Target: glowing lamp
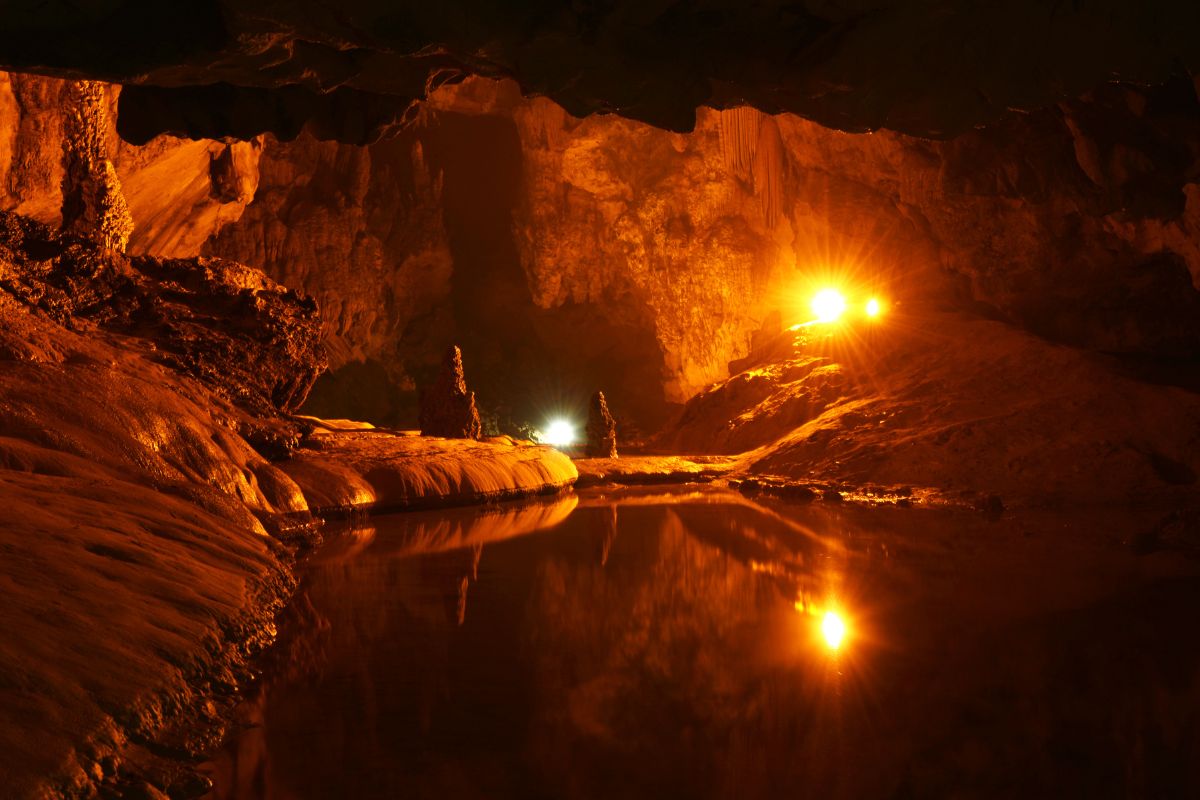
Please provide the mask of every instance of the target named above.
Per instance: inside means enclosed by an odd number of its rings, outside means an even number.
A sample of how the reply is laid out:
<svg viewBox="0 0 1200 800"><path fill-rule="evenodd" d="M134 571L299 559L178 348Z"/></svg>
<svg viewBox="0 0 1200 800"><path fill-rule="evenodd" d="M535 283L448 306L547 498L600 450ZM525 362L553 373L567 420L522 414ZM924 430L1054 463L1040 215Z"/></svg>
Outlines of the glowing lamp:
<svg viewBox="0 0 1200 800"><path fill-rule="evenodd" d="M567 446L572 444L575 439L575 429L573 424L566 420L561 419L557 419L550 422L540 438L541 442L554 446Z"/></svg>
<svg viewBox="0 0 1200 800"><path fill-rule="evenodd" d="M846 634L846 627L844 622L838 614L832 611L827 611L824 616L821 625L821 629L822 635L828 647L835 650L839 648Z"/></svg>
<svg viewBox="0 0 1200 800"><path fill-rule="evenodd" d="M879 300L875 298L870 298L865 305L865 312L868 317L878 317L882 311L882 306Z"/></svg>
<svg viewBox="0 0 1200 800"><path fill-rule="evenodd" d="M830 323L836 321L846 309L846 299L835 289L825 289L818 293L812 300L811 307L820 322Z"/></svg>

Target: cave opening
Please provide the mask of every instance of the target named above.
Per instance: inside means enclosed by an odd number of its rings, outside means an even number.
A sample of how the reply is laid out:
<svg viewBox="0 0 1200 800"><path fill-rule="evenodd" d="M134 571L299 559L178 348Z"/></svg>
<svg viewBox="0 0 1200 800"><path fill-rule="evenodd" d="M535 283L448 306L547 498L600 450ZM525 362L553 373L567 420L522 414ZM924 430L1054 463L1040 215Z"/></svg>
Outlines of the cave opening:
<svg viewBox="0 0 1200 800"><path fill-rule="evenodd" d="M87 8L19 0L0 17L0 629L0 794L21 800L468 797L1200 797L1200 645L1188 634L1200 605L1200 42L1200 6L1155 0L1134 4L903 0L878 11L850 3L542 3L511 9L470 0L447 4L188 2L174 8L111 0Z"/></svg>

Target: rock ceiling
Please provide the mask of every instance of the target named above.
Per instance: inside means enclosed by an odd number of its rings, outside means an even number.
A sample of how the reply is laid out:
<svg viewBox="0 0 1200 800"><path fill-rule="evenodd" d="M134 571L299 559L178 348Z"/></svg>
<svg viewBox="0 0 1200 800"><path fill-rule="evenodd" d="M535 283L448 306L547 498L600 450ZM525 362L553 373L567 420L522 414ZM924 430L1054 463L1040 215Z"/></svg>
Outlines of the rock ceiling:
<svg viewBox="0 0 1200 800"><path fill-rule="evenodd" d="M1156 84L1200 64L1200 4L1170 0L1009 0L983 3L955 0L596 0L504 2L500 0L441 0L421 3L374 0L94 0L88 3L11 0L0 23L0 67L67 77L88 77L138 86L122 94L122 136L139 143L165 131L197 137L247 137L268 130L289 139L306 124L316 136L352 143L369 143L405 122L413 103L435 86L473 74L516 79L526 94L550 97L575 116L610 112L675 131L691 130L699 106L728 107L749 104L769 112L791 112L831 127L858 132L882 128L941 139L998 118L1011 109L1033 109L1078 94L1111 79Z"/></svg>

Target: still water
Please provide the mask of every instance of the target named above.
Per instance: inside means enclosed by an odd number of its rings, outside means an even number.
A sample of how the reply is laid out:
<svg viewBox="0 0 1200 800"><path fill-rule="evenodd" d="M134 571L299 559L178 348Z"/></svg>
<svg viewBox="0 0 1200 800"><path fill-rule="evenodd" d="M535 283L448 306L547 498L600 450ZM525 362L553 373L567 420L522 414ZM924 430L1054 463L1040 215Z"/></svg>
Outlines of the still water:
<svg viewBox="0 0 1200 800"><path fill-rule="evenodd" d="M302 586L260 681L240 708L242 729L207 766L217 800L375 798L615 798L1200 797L1200 564L1178 553L1135 554L1123 544L1121 523L1009 519L994 523L966 513L751 502L729 491L590 491L540 503L383 517L326 545L304 566Z"/></svg>

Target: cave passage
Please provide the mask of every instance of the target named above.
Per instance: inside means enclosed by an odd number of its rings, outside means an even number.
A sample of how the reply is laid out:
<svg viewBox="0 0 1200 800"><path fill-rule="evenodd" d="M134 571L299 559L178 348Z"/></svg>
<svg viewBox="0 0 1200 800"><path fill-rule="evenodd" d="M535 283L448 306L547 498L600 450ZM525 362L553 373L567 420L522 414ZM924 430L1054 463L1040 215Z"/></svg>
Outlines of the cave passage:
<svg viewBox="0 0 1200 800"><path fill-rule="evenodd" d="M495 427L508 433L526 432L562 415L581 422L586 418L586 401L595 390L604 389L631 437L652 432L664 421L667 410L662 388L662 351L654 337L651 312L624 298L634 308L620 308L618 304L566 304L549 309L534 304L513 239L513 213L523 178L521 146L513 122L500 116L439 113L421 138L432 167L443 175L444 220L453 262L450 303L456 336L463 351L469 384L477 391L480 407Z"/></svg>

